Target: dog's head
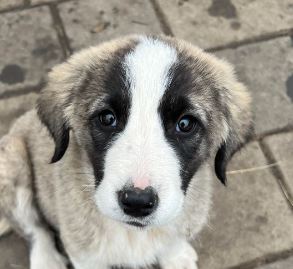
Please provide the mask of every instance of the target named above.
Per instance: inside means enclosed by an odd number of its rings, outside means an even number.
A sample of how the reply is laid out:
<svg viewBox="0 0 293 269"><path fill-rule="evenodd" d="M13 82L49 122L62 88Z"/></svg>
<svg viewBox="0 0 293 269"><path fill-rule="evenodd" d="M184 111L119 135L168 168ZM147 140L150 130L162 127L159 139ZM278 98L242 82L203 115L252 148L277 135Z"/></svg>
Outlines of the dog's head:
<svg viewBox="0 0 293 269"><path fill-rule="evenodd" d="M224 184L226 180L225 172L227 163L231 156L247 139L251 133L250 98L244 86L237 81L230 65L185 42L170 38L130 36L123 39L115 40L83 51L73 56L65 63L54 68L50 75L47 88L42 91L39 101L39 115L42 121L48 128L54 139L56 147L52 162L56 162L62 158L68 146L70 139L74 139L81 150L85 152L92 168L95 180L95 201L100 211L111 218L138 226L166 224L180 213L184 204L184 199L190 183L201 166L213 159L217 176Z"/></svg>

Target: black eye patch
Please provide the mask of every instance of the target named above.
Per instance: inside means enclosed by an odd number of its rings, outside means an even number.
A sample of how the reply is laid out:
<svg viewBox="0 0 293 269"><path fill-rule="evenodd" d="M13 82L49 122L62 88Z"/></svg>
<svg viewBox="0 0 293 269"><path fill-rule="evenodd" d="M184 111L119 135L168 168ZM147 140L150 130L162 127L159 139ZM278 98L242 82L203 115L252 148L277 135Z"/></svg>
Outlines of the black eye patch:
<svg viewBox="0 0 293 269"><path fill-rule="evenodd" d="M182 188L185 193L192 177L203 161L206 157L206 152L201 148L207 148L203 146L206 142L205 135L205 128L199 119L192 117L196 121L192 132L184 133L178 133L177 129L181 119L189 118L183 114L190 115L192 108L191 104L183 97L176 98L170 94L166 94L163 99L159 107L159 112L165 132L165 136L170 144L175 150L180 160L181 168Z"/></svg>
<svg viewBox="0 0 293 269"><path fill-rule="evenodd" d="M131 101L130 84L128 80L127 80L125 67L123 63L125 55L133 49L130 47L117 52L112 58L106 61L102 62L100 66L93 67L89 74L87 83L84 90L88 94L88 98L92 103L97 100L101 100L101 102L96 104L95 112L91 114L87 120L87 127L89 132L90 140L86 145L86 150L94 170L96 187L97 187L103 178L104 174L104 161L106 153L110 146L115 140L119 133L123 131L127 123L130 111ZM89 111L91 111L93 107L89 106Z"/></svg>
<svg viewBox="0 0 293 269"><path fill-rule="evenodd" d="M191 95L204 95L205 90L209 88L209 79L206 75L205 71L199 63L194 59L185 55L179 54L179 60L169 71L170 82L163 96L158 110L165 132L165 137L172 147L175 150L180 161L181 166L182 190L186 192L191 179L204 161L208 158L209 153L207 125L206 119L201 118L202 111L198 111L193 105L189 99ZM176 128L178 121L183 118L184 120L181 124L182 129L188 132L176 132ZM188 126L184 126L192 119L194 122L195 127L191 130Z"/></svg>
<svg viewBox="0 0 293 269"><path fill-rule="evenodd" d="M185 112L191 109L190 105L184 97L180 97L172 96L172 92L168 92L170 93L165 94L161 102L159 107L159 111L161 115L165 115L162 118L163 123L166 130L172 130L175 125L177 121L183 114Z"/></svg>
<svg viewBox="0 0 293 269"><path fill-rule="evenodd" d="M111 94L98 104L98 107L94 113L90 116L89 121L93 128L96 127L101 130L99 131L119 132L123 130L126 124L129 115L130 105L130 95L128 90L119 92L113 90ZM106 125L110 125L114 128L100 128L103 127L110 127ZM105 123L107 120L111 120L110 124Z"/></svg>
<svg viewBox="0 0 293 269"><path fill-rule="evenodd" d="M127 90L124 92L112 91L111 95L101 104L101 108L94 113L90 118L89 123L90 132L92 140L91 148L87 150L93 165L95 174L96 184L97 186L103 178L104 159L106 152L115 139L119 133L123 131L126 125L129 114L130 106L130 97Z"/></svg>

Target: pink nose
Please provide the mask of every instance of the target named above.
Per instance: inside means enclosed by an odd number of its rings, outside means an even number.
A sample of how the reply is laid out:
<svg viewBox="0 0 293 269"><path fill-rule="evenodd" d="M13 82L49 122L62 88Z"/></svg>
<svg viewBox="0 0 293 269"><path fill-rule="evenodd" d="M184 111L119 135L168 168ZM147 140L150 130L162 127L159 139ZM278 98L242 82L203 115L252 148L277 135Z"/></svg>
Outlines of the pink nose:
<svg viewBox="0 0 293 269"><path fill-rule="evenodd" d="M134 188L138 188L143 190L149 186L150 186L150 182L148 178L144 177L140 178L135 178L133 181Z"/></svg>

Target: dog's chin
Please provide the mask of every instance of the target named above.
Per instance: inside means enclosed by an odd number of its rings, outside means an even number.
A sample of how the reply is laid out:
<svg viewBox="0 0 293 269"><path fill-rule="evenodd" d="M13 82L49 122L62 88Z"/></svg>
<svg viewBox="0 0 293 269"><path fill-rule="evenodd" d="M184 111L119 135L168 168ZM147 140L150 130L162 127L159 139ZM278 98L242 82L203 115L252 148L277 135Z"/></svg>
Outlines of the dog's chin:
<svg viewBox="0 0 293 269"><path fill-rule="evenodd" d="M116 219L119 223L129 229L142 230L146 230L154 226L151 221L151 220L138 219L134 218L128 218L127 216L124 218L120 219Z"/></svg>

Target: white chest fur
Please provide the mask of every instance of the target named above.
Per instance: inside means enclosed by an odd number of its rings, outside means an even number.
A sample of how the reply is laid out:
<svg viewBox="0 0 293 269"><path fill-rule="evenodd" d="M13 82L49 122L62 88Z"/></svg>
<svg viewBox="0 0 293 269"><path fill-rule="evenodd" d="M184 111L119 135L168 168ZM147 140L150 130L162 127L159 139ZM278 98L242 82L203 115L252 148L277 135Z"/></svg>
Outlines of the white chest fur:
<svg viewBox="0 0 293 269"><path fill-rule="evenodd" d="M111 224L113 225L108 225L106 233L100 235L99 239L93 241L85 251L81 250L72 257L71 258L76 269L98 269L110 268L111 265L126 265L135 268L143 266L147 266L158 262L158 258L161 254L166 252L169 247L174 244L179 239L173 231L172 233L172 229L160 230L155 228L146 230L141 230L132 228L128 228L117 224Z"/></svg>

